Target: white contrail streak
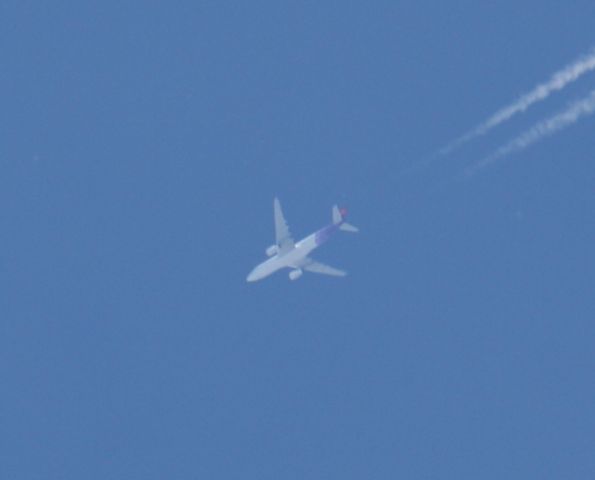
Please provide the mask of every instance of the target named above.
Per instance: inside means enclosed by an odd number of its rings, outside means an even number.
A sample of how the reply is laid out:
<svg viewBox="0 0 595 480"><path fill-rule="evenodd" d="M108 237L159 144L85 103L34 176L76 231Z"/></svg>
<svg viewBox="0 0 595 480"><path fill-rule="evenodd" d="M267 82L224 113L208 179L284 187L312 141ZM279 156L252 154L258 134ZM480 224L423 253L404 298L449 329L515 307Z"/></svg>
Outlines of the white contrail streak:
<svg viewBox="0 0 595 480"><path fill-rule="evenodd" d="M552 92L561 90L567 85L575 81L584 74L595 69L595 48L592 48L589 54L580 58L562 69L554 73L550 79L546 82L538 85L531 91L521 96L518 100L507 106L499 110L486 120L475 128L449 144L440 150L439 154L446 154L465 143L477 137L485 134L490 130L513 117L513 116L526 110L532 105L547 98Z"/></svg>
<svg viewBox="0 0 595 480"><path fill-rule="evenodd" d="M466 174L470 175L483 168L508 155L522 150L546 137L551 135L575 123L581 118L595 113L595 90L592 90L588 96L572 104L565 110L549 118L538 123L528 130L508 143L502 146L493 153L476 164L470 167L466 170Z"/></svg>

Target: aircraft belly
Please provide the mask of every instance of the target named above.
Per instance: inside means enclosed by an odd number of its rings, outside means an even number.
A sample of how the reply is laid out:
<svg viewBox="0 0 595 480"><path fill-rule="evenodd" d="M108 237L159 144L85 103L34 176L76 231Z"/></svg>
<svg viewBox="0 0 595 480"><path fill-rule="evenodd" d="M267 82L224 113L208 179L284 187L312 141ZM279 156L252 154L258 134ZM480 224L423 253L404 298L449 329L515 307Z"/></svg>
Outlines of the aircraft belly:
<svg viewBox="0 0 595 480"><path fill-rule="evenodd" d="M313 234L314 235L310 235L297 243L296 246L296 250L306 251L307 252L303 255L305 256L306 255L317 246L316 241L315 235Z"/></svg>
<svg viewBox="0 0 595 480"><path fill-rule="evenodd" d="M313 249L315 247L311 246L302 244L297 244L293 250L282 257L286 266L297 268L307 256Z"/></svg>
<svg viewBox="0 0 595 480"><path fill-rule="evenodd" d="M285 263L281 261L280 257L276 256L270 259L269 259L255 267L248 277L248 281L254 281L259 280L266 277L270 275L281 268L285 267Z"/></svg>
<svg viewBox="0 0 595 480"><path fill-rule="evenodd" d="M265 276L269 275L273 273L279 269L285 266L283 261L281 257L275 257L267 261L262 264L262 272Z"/></svg>

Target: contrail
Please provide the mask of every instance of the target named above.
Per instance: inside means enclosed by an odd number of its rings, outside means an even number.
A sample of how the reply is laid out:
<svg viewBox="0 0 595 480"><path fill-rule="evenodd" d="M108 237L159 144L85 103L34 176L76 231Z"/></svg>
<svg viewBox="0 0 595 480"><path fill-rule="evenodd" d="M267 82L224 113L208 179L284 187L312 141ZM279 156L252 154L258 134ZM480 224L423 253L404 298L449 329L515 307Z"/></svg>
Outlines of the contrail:
<svg viewBox="0 0 595 480"><path fill-rule="evenodd" d="M550 79L546 82L538 85L531 91L523 95L515 102L499 110L486 120L475 128L449 144L438 152L443 155L449 153L456 148L469 141L477 137L485 134L490 130L511 118L515 115L526 110L533 104L547 98L552 92L561 90L567 85L575 81L584 74L595 69L595 48L592 48L589 54L580 58L562 69L554 73Z"/></svg>
<svg viewBox="0 0 595 480"><path fill-rule="evenodd" d="M465 172L467 176L474 174L478 170L483 168L508 155L524 149L546 137L551 135L573 124L583 117L589 116L595 112L595 90L592 90L588 96L572 104L565 110L549 118L538 123L522 134L501 147L478 163L468 168Z"/></svg>

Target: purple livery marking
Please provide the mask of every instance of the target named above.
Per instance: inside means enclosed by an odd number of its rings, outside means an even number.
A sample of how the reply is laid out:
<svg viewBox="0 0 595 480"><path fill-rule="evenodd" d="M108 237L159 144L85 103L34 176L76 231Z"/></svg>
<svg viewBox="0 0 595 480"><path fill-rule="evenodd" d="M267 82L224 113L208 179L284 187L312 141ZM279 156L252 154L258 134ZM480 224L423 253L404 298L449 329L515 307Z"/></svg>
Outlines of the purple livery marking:
<svg viewBox="0 0 595 480"><path fill-rule="evenodd" d="M317 246L322 244L326 242L338 229L341 223L332 224L325 227L319 230L315 234L315 242Z"/></svg>

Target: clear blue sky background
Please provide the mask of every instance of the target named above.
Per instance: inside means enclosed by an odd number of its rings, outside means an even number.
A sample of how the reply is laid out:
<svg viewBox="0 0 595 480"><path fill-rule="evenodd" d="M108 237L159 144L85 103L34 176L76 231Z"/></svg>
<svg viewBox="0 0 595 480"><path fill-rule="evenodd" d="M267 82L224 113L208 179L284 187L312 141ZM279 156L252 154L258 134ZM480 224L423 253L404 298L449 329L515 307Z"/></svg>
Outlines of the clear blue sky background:
<svg viewBox="0 0 595 480"><path fill-rule="evenodd" d="M1 94L0 195L2 226L0 237L0 478L5 479L126 479L255 478L262 479L595 478L595 254L595 137L593 116L463 181L460 170L595 86L595 72L475 142L419 168L431 154L595 45L595 2L461 1L51 2L9 0L0 5ZM273 239L272 199L279 195L292 229L298 238L329 222L332 203L346 205L361 234L336 237L317 252L317 259L351 272L344 280L309 274L292 283L284 272L252 285L244 281Z"/></svg>

